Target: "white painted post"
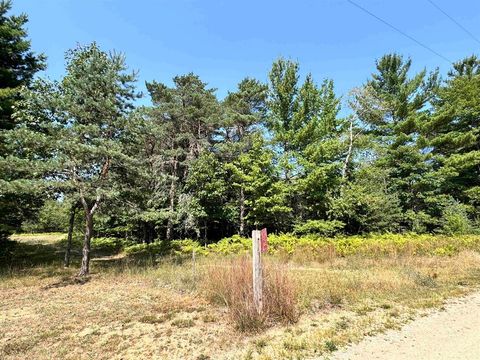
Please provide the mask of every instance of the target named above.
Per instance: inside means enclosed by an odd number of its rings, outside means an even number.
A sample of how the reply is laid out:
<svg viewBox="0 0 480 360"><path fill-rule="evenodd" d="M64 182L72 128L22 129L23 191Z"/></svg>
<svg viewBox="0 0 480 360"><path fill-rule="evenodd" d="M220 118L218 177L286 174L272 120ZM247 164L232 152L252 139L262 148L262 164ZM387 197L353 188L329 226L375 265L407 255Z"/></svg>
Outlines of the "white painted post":
<svg viewBox="0 0 480 360"><path fill-rule="evenodd" d="M253 247L252 245L253 253L253 290L254 304L256 309L258 313L261 313L263 309L263 275L262 271L261 248L261 232L258 230L252 230L252 239Z"/></svg>

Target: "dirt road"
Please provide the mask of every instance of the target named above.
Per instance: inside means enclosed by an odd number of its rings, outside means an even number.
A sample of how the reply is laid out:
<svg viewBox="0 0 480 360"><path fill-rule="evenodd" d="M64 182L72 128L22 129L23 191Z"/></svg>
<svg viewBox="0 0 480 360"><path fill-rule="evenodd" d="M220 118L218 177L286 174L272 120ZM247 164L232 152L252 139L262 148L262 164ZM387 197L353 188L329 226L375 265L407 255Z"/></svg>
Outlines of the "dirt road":
<svg viewBox="0 0 480 360"><path fill-rule="evenodd" d="M387 332L381 335L365 339L361 343L350 346L333 354L330 359L366 360L379 359L397 360L401 359L430 360L448 360L452 359L473 360L480 360L480 291L466 297L453 300L446 304L445 309L433 312L425 317L421 317L406 325L400 330Z"/></svg>

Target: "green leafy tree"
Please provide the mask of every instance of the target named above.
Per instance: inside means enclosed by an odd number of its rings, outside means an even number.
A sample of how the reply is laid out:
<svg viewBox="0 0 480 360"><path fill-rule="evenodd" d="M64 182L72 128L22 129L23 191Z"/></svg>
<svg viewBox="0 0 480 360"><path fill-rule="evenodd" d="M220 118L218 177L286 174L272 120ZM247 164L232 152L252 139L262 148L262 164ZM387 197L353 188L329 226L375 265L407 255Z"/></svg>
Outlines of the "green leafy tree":
<svg viewBox="0 0 480 360"><path fill-rule="evenodd" d="M273 164L274 156L273 152L266 147L263 138L258 134L251 138L251 146L249 150L241 154L231 162L225 164L226 171L230 174L229 183L240 192L243 196L240 203L240 216L245 217L239 221L241 226L243 219L251 228L266 227L279 230L285 229L285 215L292 211L286 204L285 191L282 183L279 179Z"/></svg>
<svg viewBox="0 0 480 360"><path fill-rule="evenodd" d="M388 173L374 166L365 166L356 173L356 179L345 184L340 193L331 193L329 197L328 212L329 217L333 220L341 221L344 225L345 232L352 234L374 232L399 231L402 218L402 212L399 201L398 196L388 188Z"/></svg>
<svg viewBox="0 0 480 360"><path fill-rule="evenodd" d="M3 0L0 3L0 130L11 129L14 125L12 117L14 105L19 99L21 87L29 84L37 71L45 69L45 56L41 54L37 55L31 51L31 43L27 37L28 35L25 27L29 17L25 14L8 16L7 13L11 10L12 2Z"/></svg>

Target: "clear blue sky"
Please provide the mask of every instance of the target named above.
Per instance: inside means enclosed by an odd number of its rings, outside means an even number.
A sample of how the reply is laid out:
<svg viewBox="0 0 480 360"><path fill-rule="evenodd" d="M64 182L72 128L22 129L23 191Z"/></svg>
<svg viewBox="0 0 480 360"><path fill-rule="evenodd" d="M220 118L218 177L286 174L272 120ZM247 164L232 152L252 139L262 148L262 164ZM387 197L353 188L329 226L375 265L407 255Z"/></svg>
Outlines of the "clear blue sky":
<svg viewBox="0 0 480 360"><path fill-rule="evenodd" d="M318 83L325 77L334 79L338 95L346 94L352 87L361 85L373 71L375 59L388 52L398 52L413 58L415 69L439 67L444 75L449 68L448 63L364 13L344 0L268 0L221 1L205 0L14 0L14 13L27 12L30 20L28 27L34 51L43 52L48 56L47 76L58 79L64 72L64 52L78 43L85 44L96 40L104 50L114 49L125 53L130 67L139 71L139 89L143 91L145 81L156 80L170 84L173 76L193 71L212 87L218 88L218 95L221 99L246 75L265 81L272 61L281 56L300 61L302 73L311 72ZM426 0L354 0L363 6L453 61L479 51L480 45L472 39ZM480 0L434 0L441 7L480 39Z"/></svg>

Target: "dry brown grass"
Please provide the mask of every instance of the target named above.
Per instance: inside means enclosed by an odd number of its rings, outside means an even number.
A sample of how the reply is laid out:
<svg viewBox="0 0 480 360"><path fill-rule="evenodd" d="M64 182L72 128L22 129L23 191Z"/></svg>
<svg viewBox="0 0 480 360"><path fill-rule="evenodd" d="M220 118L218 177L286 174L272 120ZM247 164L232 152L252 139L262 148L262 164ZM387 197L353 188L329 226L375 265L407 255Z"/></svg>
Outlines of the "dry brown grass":
<svg viewBox="0 0 480 360"><path fill-rule="evenodd" d="M128 262L105 264L108 260L93 260L90 281L80 282L73 277L77 269L64 269L55 264L24 268L0 275L0 359L132 359L141 358L164 359L271 359L316 357L348 343L390 328L398 327L429 307L440 307L448 297L461 295L478 288L480 281L480 253L472 251L464 251L454 256L386 256L371 258L353 256L332 258L321 263L302 264L290 262L282 263L273 258L267 258L266 302L267 316L261 326L278 324L254 335L237 332L229 304L237 301L249 311L251 274L250 261L244 259L198 258L194 272L190 261L180 264L164 261L146 266Z"/></svg>
<svg viewBox="0 0 480 360"><path fill-rule="evenodd" d="M222 261L206 267L201 282L202 291L208 299L214 303L224 305L228 308L230 317L240 331L256 331L275 323L295 323L298 319L296 288L285 268L277 264L265 263L264 268L263 311L258 312L253 301L252 276L252 260L246 256L228 261Z"/></svg>

